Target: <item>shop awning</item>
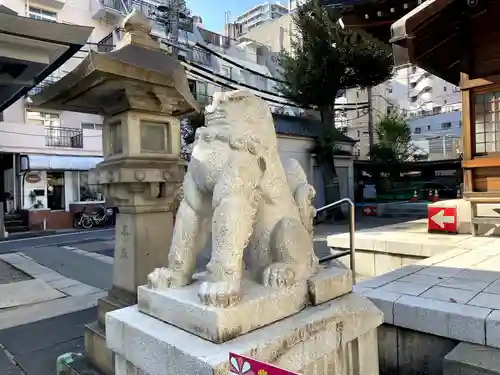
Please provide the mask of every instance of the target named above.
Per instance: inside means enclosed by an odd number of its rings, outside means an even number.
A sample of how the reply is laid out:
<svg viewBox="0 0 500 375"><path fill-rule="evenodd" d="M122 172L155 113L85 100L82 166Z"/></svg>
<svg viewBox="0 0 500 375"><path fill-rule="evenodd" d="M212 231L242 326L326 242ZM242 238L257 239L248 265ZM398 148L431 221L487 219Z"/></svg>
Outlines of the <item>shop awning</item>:
<svg viewBox="0 0 500 375"><path fill-rule="evenodd" d="M68 60L85 45L92 32L93 28L89 27L51 22L33 19L16 15L13 11L4 6L0 6L0 113L29 92L35 86L52 73Z"/></svg>
<svg viewBox="0 0 500 375"><path fill-rule="evenodd" d="M57 155L52 155L33 154L29 155L21 155L21 171L35 170L56 170L79 171L87 171L96 167L97 164L103 161L102 157L65 156Z"/></svg>

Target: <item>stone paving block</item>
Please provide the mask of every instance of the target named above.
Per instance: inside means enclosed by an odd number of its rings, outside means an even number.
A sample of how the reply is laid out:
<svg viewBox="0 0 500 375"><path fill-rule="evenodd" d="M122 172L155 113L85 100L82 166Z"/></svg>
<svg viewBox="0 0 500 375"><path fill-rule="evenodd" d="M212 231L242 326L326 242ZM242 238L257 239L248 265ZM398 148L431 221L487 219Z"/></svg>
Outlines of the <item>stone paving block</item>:
<svg viewBox="0 0 500 375"><path fill-rule="evenodd" d="M47 282L50 286L56 289L60 290L76 285L80 284L80 282L76 280L64 277L61 278L57 280Z"/></svg>
<svg viewBox="0 0 500 375"><path fill-rule="evenodd" d="M489 348L484 346L465 343L460 343L449 353L444 357L443 366L443 375L488 375L500 374L500 350L493 348Z"/></svg>
<svg viewBox="0 0 500 375"><path fill-rule="evenodd" d="M77 296L88 295L97 293L102 292L102 290L86 284L80 283L78 283L78 284L70 286L66 288L60 289L60 291L68 295L73 296Z"/></svg>
<svg viewBox="0 0 500 375"><path fill-rule="evenodd" d="M65 295L54 289L40 280L35 279L29 280L0 285L0 309L13 307L30 304L65 297Z"/></svg>
<svg viewBox="0 0 500 375"><path fill-rule="evenodd" d="M394 324L394 303L397 299L401 297L401 294L380 290L382 289L373 289L364 293L363 295L371 300L384 314L384 322L388 324Z"/></svg>
<svg viewBox="0 0 500 375"><path fill-rule="evenodd" d="M37 275L36 274L36 279L42 280L43 281L47 283L52 282L53 282L64 279L65 277L56 272L52 272L54 271L46 273Z"/></svg>
<svg viewBox="0 0 500 375"><path fill-rule="evenodd" d="M494 256L482 261L475 264L475 265L471 266L471 270L472 269L484 270L494 272L500 275L500 257L498 256Z"/></svg>
<svg viewBox="0 0 500 375"><path fill-rule="evenodd" d="M468 305L472 305L476 306L489 308L496 309L500 309L500 295L481 292L481 293L477 294L473 299L468 302Z"/></svg>
<svg viewBox="0 0 500 375"><path fill-rule="evenodd" d="M398 281L402 282L418 284L429 286L429 287L438 284L444 280L443 277L436 276L432 275L423 275L414 274L407 276L400 279Z"/></svg>
<svg viewBox="0 0 500 375"><path fill-rule="evenodd" d="M354 293L363 294L369 291L373 290L373 288L364 287L359 285L360 284L355 284L357 285L353 285L353 291Z"/></svg>
<svg viewBox="0 0 500 375"><path fill-rule="evenodd" d="M476 280L493 282L494 281L498 280L500 277L500 273L485 270L475 269L466 269L455 275L456 277L461 278L468 278Z"/></svg>
<svg viewBox="0 0 500 375"><path fill-rule="evenodd" d="M414 242L408 242L407 238L403 238L399 239L399 240L395 238L386 242L384 250L388 253L393 253L410 255L415 256L428 256L428 255L422 244L416 241Z"/></svg>
<svg viewBox="0 0 500 375"><path fill-rule="evenodd" d="M26 259L24 259L24 261L13 264L12 265L17 268L31 276L35 277L38 275L44 274L48 273L53 272L50 268L45 267L33 261Z"/></svg>
<svg viewBox="0 0 500 375"><path fill-rule="evenodd" d="M489 286L491 282L478 280L471 279L467 279L455 277L451 277L441 281L438 285L444 287L460 289L479 292Z"/></svg>
<svg viewBox="0 0 500 375"><path fill-rule="evenodd" d="M22 256L22 253L12 253L10 254L4 254L0 255L0 259L1 259L11 264L13 264L25 261L26 258Z"/></svg>
<svg viewBox="0 0 500 375"><path fill-rule="evenodd" d="M500 310L493 310L491 314L486 318L486 344L491 347L500 348Z"/></svg>
<svg viewBox="0 0 500 375"><path fill-rule="evenodd" d="M495 294L500 294L500 279L489 284L483 291L483 292Z"/></svg>
<svg viewBox="0 0 500 375"><path fill-rule="evenodd" d="M479 293L476 291L471 291L459 289L443 287L441 286L435 286L420 294L420 297L443 301L456 303L465 304L477 295Z"/></svg>
<svg viewBox="0 0 500 375"><path fill-rule="evenodd" d="M486 317L491 313L492 309L434 300L420 297L408 296L403 296L394 302L394 325L401 327L435 335L468 342L480 344L485 344L486 338L484 327Z"/></svg>
<svg viewBox="0 0 500 375"><path fill-rule="evenodd" d="M444 278L443 279L456 276L458 274L467 269L463 268L456 268L444 267L436 265L434 265L423 269L422 270L415 273L417 275L424 275L422 276L428 275L440 277Z"/></svg>
<svg viewBox="0 0 500 375"><path fill-rule="evenodd" d="M432 286L427 285L404 282L398 281L394 281L379 288L378 290L382 290L388 292L417 296L421 294Z"/></svg>
<svg viewBox="0 0 500 375"><path fill-rule="evenodd" d="M438 263L434 265L440 267L463 268L468 268L488 258L479 254L475 254L474 252L468 252Z"/></svg>
<svg viewBox="0 0 500 375"><path fill-rule="evenodd" d="M460 248L456 248L454 249L441 254L435 255L433 256L417 262L416 264L419 265L426 266L430 266L454 257L458 255L466 253L472 250L468 249Z"/></svg>
<svg viewBox="0 0 500 375"><path fill-rule="evenodd" d="M385 274L373 278L369 280L364 281L362 285L364 287L377 288L389 283L397 280L420 271L424 268L423 266L413 265L409 265Z"/></svg>

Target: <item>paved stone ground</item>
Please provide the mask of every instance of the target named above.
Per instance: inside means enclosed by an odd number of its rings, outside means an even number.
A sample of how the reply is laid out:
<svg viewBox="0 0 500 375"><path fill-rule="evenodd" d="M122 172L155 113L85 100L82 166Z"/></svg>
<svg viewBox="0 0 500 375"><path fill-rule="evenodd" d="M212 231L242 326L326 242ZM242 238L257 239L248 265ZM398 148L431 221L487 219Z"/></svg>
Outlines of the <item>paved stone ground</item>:
<svg viewBox="0 0 500 375"><path fill-rule="evenodd" d="M5 352L0 346L0 375L54 375L57 356L69 352L83 352L83 326L95 320L97 316L96 304L99 297L106 293L100 291L110 289L112 282L112 273L114 238L114 229L81 233L61 234L38 238L0 242L0 259L6 255L10 262L18 262L18 268L22 259L29 259L28 263L24 262L24 273L34 272L33 277L42 278L54 288L68 295L67 297L40 303L6 311L0 310L0 345L4 346ZM327 234L344 233L348 231L347 222L334 224L324 224L316 226L315 251L319 257L330 254L325 240ZM358 216L357 228L371 228L403 221L397 218L370 218ZM4 264L4 268L15 274L6 274L5 278L14 277L20 282L23 272L13 270ZM208 260L209 246L199 258L198 266L202 267Z"/></svg>

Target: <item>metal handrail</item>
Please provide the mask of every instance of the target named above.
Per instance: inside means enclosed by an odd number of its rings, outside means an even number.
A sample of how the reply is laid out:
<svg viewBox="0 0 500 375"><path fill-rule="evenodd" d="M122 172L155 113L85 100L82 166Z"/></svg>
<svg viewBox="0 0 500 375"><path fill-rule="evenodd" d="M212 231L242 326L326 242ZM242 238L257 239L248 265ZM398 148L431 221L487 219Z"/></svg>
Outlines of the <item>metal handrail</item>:
<svg viewBox="0 0 500 375"><path fill-rule="evenodd" d="M333 208L341 206L344 204L348 204L349 208L349 225L350 245L350 249L334 254L319 259L319 262L322 263L345 256L350 255L350 267L352 272L352 276L353 284L357 283L356 282L355 259L355 205L349 198L345 198L317 209L316 210L317 213Z"/></svg>

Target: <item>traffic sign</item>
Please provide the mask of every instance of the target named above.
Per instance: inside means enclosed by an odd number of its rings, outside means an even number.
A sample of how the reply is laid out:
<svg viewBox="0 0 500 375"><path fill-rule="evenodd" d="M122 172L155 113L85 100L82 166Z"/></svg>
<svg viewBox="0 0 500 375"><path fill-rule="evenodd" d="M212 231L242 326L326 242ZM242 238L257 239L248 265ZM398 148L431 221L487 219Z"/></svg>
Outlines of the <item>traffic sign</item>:
<svg viewBox="0 0 500 375"><path fill-rule="evenodd" d="M453 233L457 233L457 209L454 207L438 207L430 205L428 207L428 231L437 231Z"/></svg>
<svg viewBox="0 0 500 375"><path fill-rule="evenodd" d="M363 214L366 216L377 216L377 206L365 206L363 209Z"/></svg>
<svg viewBox="0 0 500 375"><path fill-rule="evenodd" d="M229 374L232 375L299 375L299 374L285 370L267 363L256 360L239 354L229 353Z"/></svg>

